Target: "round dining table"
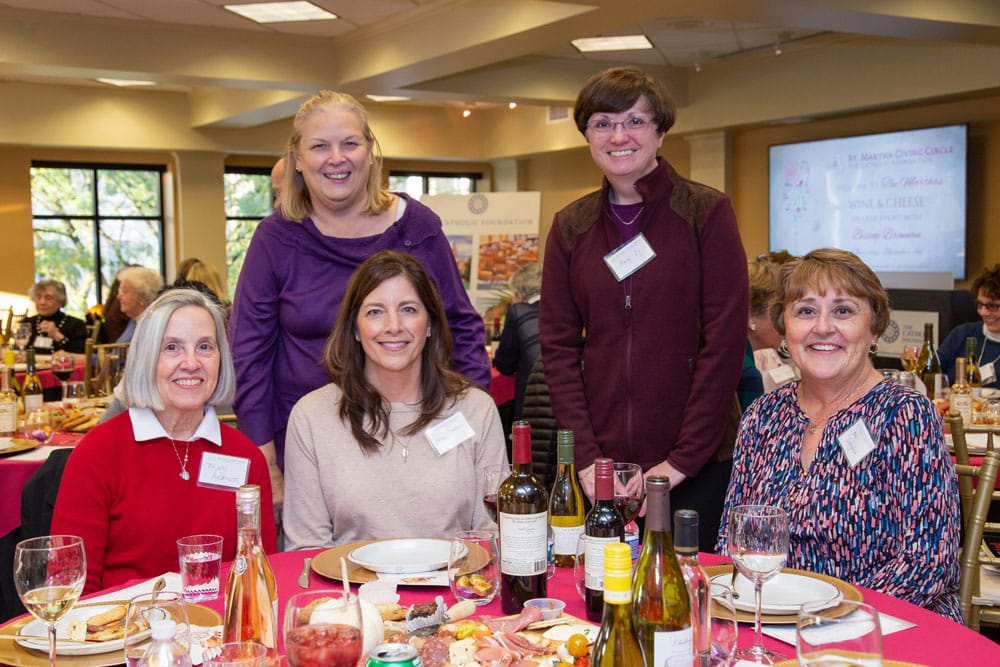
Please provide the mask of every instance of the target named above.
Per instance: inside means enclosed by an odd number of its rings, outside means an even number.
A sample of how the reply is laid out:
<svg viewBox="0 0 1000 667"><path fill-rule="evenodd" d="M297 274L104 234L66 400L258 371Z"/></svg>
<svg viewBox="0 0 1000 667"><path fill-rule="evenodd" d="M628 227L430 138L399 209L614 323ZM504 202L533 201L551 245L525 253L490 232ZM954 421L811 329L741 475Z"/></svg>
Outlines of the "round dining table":
<svg viewBox="0 0 1000 667"><path fill-rule="evenodd" d="M910 603L867 589L860 589L865 600L881 612L914 624L911 628L884 636L884 657L889 660L936 667L967 667L975 665L1000 665L1000 645L958 623ZM305 557L314 557L324 550L274 553L268 557L276 577L279 599L279 629L283 618L285 602L294 594L303 590L297 583ZM566 601L565 613L586 620L584 603L578 594L571 569L559 568L548 582L548 596ZM400 603L405 606L432 600L440 594L448 606L456 601L447 587L399 586ZM308 589L342 589L341 580L326 578L311 570ZM791 658L796 654L793 646L765 636L764 642L767 647ZM479 608L477 615L503 616L498 596L489 604ZM740 623L739 646L750 646L753 640L753 626ZM730 562L727 558L714 554L700 554L700 561L705 566ZM218 600L202 603L222 614L224 610L224 600L221 594Z"/></svg>

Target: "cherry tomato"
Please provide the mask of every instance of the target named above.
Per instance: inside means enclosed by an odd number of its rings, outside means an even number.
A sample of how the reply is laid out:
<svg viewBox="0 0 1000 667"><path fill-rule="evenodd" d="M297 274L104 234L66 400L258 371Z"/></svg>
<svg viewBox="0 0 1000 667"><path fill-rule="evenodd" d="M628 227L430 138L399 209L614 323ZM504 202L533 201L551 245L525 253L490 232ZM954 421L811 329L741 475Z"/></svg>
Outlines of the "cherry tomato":
<svg viewBox="0 0 1000 667"><path fill-rule="evenodd" d="M590 660L589 656L582 656L575 659L574 667L590 667Z"/></svg>
<svg viewBox="0 0 1000 667"><path fill-rule="evenodd" d="M577 658L587 656L589 652L589 642L583 634L578 633L570 636L567 641L567 649L571 656Z"/></svg>

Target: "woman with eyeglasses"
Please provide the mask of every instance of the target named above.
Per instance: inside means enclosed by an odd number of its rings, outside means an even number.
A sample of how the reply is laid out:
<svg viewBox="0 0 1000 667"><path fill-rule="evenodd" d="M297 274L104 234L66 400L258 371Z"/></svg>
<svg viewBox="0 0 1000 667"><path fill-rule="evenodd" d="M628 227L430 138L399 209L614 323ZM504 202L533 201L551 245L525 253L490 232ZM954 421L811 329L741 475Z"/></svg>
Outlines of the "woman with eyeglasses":
<svg viewBox="0 0 1000 667"><path fill-rule="evenodd" d="M942 368L948 375L950 382L954 382L955 362L956 358L966 356L966 338L976 338L976 362L979 367L982 378L982 386L995 388L1000 387L998 380L1000 373L1000 263L983 270L973 282L971 290L976 300L976 309L983 322L972 322L960 324L952 329L941 343L938 352Z"/></svg>
<svg viewBox="0 0 1000 667"><path fill-rule="evenodd" d="M557 213L547 241L543 270L540 329L545 372L556 422L574 432L576 462L583 488L592 500L594 491L593 459L604 456L640 464L647 474L670 477L672 506L696 509L700 515L700 546L704 551L713 548L731 468L731 453L740 412L735 393L744 355L749 297L746 258L729 198L714 189L684 178L658 153L675 118L675 105L659 82L634 67L604 70L586 82L575 103L574 119L604 177L601 189L579 199Z"/></svg>

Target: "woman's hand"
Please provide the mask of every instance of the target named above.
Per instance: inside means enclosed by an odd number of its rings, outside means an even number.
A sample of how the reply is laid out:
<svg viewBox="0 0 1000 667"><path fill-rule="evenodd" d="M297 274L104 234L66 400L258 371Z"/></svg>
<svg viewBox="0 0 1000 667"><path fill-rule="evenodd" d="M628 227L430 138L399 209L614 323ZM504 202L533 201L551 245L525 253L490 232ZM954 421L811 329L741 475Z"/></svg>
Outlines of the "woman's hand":
<svg viewBox="0 0 1000 667"><path fill-rule="evenodd" d="M595 493L595 465L592 464L578 473L579 482L582 490L592 504L594 503Z"/></svg>
<svg viewBox="0 0 1000 667"><path fill-rule="evenodd" d="M665 476L669 478L670 482L670 490L678 487L682 482L686 480L686 475L677 470L666 460L648 469L644 474L643 478L644 480L650 476ZM639 512L639 516L645 516L647 508L645 498Z"/></svg>

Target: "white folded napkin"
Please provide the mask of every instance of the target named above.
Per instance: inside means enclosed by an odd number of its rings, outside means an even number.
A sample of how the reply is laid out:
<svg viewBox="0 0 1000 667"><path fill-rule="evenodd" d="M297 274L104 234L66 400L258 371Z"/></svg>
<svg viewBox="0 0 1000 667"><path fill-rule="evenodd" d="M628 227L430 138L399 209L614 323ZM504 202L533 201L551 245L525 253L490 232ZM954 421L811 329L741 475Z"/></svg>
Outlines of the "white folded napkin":
<svg viewBox="0 0 1000 667"><path fill-rule="evenodd" d="M790 645L794 646L796 642L796 624L769 624L762 626L762 633ZM879 612L879 620L883 636L917 626L914 623ZM841 627L836 625L827 626L829 632ZM850 637L844 635L841 639L849 639Z"/></svg>

